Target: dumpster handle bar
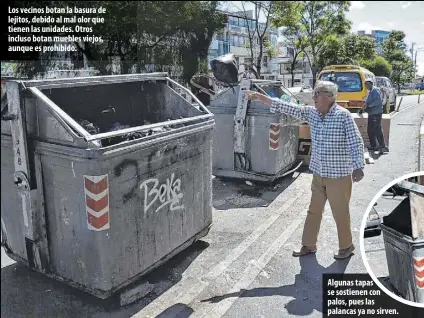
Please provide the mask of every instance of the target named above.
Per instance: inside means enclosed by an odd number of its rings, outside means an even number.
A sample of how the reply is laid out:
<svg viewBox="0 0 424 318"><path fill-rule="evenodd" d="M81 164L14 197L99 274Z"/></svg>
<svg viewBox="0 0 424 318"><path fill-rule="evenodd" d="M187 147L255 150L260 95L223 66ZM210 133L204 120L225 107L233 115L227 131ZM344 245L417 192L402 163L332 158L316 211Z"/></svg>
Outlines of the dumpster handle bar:
<svg viewBox="0 0 424 318"><path fill-rule="evenodd" d="M195 102L199 104L199 107L203 108L201 109L203 110L209 114L213 114L212 113L207 107L206 108L203 104L191 91L175 81L168 77L166 78L168 81L169 82L170 82L182 89L186 91L195 101Z"/></svg>
<svg viewBox="0 0 424 318"><path fill-rule="evenodd" d="M165 81L165 78L155 77L145 77L141 78L123 78L118 80L116 79L109 79L94 81L89 81L87 80L75 82L69 82L60 83L62 82L40 85L30 87L36 87L40 89L50 89L70 87L76 87L89 86L100 85L115 84L119 84L131 82L137 82L160 81Z"/></svg>
<svg viewBox="0 0 424 318"><path fill-rule="evenodd" d="M168 75L166 72L157 72L155 73L127 74L100 76L77 77L73 78L50 79L22 81L19 82L23 83L27 88L32 87L41 87L45 89L52 88L59 88L69 86L75 87L83 85L107 84L122 83L130 81L137 81L160 80L165 80Z"/></svg>

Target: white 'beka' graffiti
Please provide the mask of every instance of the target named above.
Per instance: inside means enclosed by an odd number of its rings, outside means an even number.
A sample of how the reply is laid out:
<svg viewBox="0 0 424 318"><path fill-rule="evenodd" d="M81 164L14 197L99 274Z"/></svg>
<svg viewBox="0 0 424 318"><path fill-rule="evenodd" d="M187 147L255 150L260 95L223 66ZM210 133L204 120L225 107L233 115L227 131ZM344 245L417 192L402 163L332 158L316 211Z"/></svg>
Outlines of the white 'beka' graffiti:
<svg viewBox="0 0 424 318"><path fill-rule="evenodd" d="M171 178L167 178L165 183L164 183L159 186L159 182L157 178L152 178L147 180L140 184L140 189L142 192L144 188L144 215L146 215L148 210L158 201L162 204L154 211L157 212L166 205L170 204L170 210L173 211L183 209L185 205L180 205L180 201L183 197L183 193L181 191L181 181L178 177L175 181L175 175L176 174L172 173ZM150 184L150 190L148 189Z"/></svg>

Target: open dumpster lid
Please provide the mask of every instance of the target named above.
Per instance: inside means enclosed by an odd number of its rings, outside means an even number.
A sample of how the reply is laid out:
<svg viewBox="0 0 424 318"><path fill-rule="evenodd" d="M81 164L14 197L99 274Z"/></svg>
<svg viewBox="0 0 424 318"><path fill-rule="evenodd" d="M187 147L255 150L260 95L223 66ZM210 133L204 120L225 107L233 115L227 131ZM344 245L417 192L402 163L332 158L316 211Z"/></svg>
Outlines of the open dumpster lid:
<svg viewBox="0 0 424 318"><path fill-rule="evenodd" d="M42 101L51 114L60 122L82 138L87 142L92 142L104 139L117 137L129 134L145 132L154 129L197 122L200 120L209 120L213 118L213 114L203 105L191 91L170 78L167 73L147 73L143 74L134 74L102 76L67 78L61 79L31 80L12 81L21 85L22 89L31 91L40 101ZM169 120L154 123L131 125L131 127L117 130L91 134L72 116L61 107L60 103L55 102L48 94L48 90L84 87L90 87L110 84L114 84L135 83L133 82L163 83L176 94L184 98L194 109L189 115L184 118L173 118ZM8 92L8 99L16 99L11 103L19 106L19 92L12 89L11 95ZM17 111L17 108L12 105L10 110L12 113Z"/></svg>
<svg viewBox="0 0 424 318"><path fill-rule="evenodd" d="M383 222L393 227L393 226L404 227L405 224L411 222L407 225L409 234L413 239L424 238L424 186L414 182L411 180L405 180L395 184L392 188L403 193L408 194L408 197L396 208L387 216L383 218ZM411 220L407 220L408 214L410 219Z"/></svg>

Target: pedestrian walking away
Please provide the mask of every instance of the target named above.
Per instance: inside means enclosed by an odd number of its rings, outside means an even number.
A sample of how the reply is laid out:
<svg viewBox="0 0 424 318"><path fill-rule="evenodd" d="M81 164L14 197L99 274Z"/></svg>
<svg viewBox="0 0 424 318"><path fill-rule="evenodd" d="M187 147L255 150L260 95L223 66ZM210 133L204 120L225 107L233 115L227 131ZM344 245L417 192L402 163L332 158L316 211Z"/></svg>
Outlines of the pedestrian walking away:
<svg viewBox="0 0 424 318"><path fill-rule="evenodd" d="M310 166L313 176L311 188L312 194L306 219L303 230L302 243L300 250L293 251L293 256L297 257L317 252L317 240L325 205L328 199L335 220L338 234L339 249L333 257L340 259L350 257L355 249L352 239L349 204L352 190L352 182L358 182L363 178L364 158L364 143L358 128L349 111L335 103L338 90L337 84L326 81L319 81L314 89L313 96L315 106L300 106L285 99L272 98L254 91L246 91L250 101L260 101L270 106L270 113L280 112L309 123L311 130L312 145Z"/></svg>
<svg viewBox="0 0 424 318"><path fill-rule="evenodd" d="M366 79L365 84L369 92L364 106L360 111L368 111L368 118L367 131L370 143L371 151L374 152L378 152L381 154L387 153L389 151L386 145L382 128L381 124L383 112L383 108L384 108L380 92L374 85L373 81L370 79ZM377 147L377 142L378 140L379 147Z"/></svg>

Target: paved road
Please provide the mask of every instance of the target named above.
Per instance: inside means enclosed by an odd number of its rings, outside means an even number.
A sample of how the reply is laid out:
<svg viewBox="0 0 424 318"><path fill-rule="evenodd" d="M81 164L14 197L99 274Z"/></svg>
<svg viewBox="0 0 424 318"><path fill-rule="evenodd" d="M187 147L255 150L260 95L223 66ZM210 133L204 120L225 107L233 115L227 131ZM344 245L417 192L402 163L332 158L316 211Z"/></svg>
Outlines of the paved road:
<svg viewBox="0 0 424 318"><path fill-rule="evenodd" d="M414 171L417 166L417 135L421 119L424 115L424 104L419 105L413 104L413 98L406 97L400 112L394 116L391 127L390 154L380 157L374 165L367 165L364 180L354 186L352 202L352 225L357 251L351 259L336 262L331 255L337 247L336 230L328 205L323 219L316 256L310 256L299 259L292 258L291 251L299 245L303 224L310 195L311 174L306 172L296 173L286 178L275 188L253 187L243 184L214 179L214 225L207 237L173 259L147 277L155 286L154 293L135 304L119 309L114 301L100 301L91 296L44 277L10 261L2 253L1 292L1 318L30 317L181 317L296 317L300 316L321 317L322 306L321 275L326 272L346 272L351 273L366 272L359 252L359 230L365 210L369 202L380 189L395 178Z"/></svg>

